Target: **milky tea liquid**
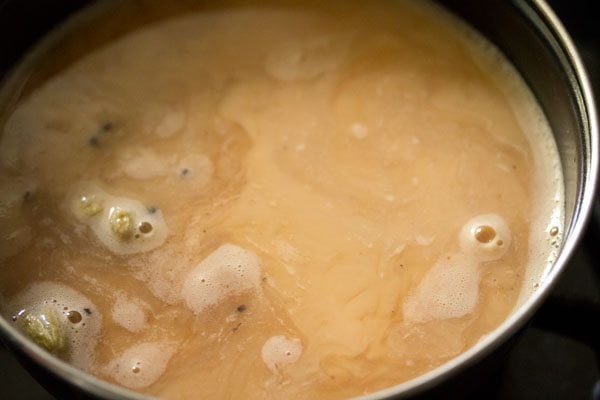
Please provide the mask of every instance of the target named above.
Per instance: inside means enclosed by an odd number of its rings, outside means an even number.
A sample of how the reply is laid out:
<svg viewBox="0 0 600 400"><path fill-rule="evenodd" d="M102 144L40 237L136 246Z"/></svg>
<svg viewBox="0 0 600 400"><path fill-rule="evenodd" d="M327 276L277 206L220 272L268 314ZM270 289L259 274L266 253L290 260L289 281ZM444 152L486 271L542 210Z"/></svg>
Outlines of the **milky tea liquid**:
<svg viewBox="0 0 600 400"><path fill-rule="evenodd" d="M499 325L536 286L553 257L562 233L562 180L556 147L545 119L527 88L504 58L484 40L438 7L421 1L337 2L325 4L253 4L221 6L156 21L93 50L81 39L81 58L54 73L4 111L0 144L0 289L3 315L46 350L103 379L145 393L171 399L342 399L389 387L430 371L469 348Z"/></svg>

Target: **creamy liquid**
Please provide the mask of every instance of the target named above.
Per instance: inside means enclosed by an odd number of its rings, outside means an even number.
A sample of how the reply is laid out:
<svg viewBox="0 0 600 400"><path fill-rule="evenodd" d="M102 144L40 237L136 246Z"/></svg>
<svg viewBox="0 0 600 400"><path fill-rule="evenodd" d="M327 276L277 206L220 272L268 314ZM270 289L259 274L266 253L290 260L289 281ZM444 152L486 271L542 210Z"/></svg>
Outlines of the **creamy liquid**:
<svg viewBox="0 0 600 400"><path fill-rule="evenodd" d="M518 76L496 50L444 11L421 1L391 2L334 2L324 6L254 6L218 8L155 22L85 55L26 95L5 118L0 145L0 285L4 315L22 329L24 315L55 311L67 343L57 355L105 380L164 398L241 398L337 399L360 395L407 381L460 354L498 326L538 283L544 268L551 263L562 233L562 179L555 145L542 113Z"/></svg>

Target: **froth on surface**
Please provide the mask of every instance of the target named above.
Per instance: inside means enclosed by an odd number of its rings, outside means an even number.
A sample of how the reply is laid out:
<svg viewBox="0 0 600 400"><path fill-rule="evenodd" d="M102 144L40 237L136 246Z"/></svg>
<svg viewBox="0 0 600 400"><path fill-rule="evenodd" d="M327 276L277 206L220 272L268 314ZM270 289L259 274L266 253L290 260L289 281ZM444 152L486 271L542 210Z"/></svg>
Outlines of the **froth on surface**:
<svg viewBox="0 0 600 400"><path fill-rule="evenodd" d="M60 329L67 339L67 348L64 356L66 360L79 368L86 370L90 368L93 358L93 352L102 329L102 316L95 305L84 295L68 286L57 282L41 281L32 284L12 299L7 307L7 314L11 316L18 316L27 313L40 313L47 308L53 309L59 318ZM69 321L68 316L69 311L77 311L81 316L81 320L76 323Z"/></svg>
<svg viewBox="0 0 600 400"><path fill-rule="evenodd" d="M512 240L511 231L503 218L496 214L482 214L471 219L464 225L459 234L459 238L461 249L465 255L471 256L475 257L480 262L499 260L509 250ZM485 242L477 239L477 230L482 228L489 229L494 233Z"/></svg>
<svg viewBox="0 0 600 400"><path fill-rule="evenodd" d="M560 169L535 177L532 171L547 170L531 160L532 151L547 160L558 159L549 131L533 134L546 121L526 117L521 130L516 121L535 99L517 99L526 89L502 56L487 60L479 43L470 49L455 20L419 8L424 2L335 1L318 3L308 12L282 5L216 9L157 22L81 58L23 100L8 120L0 144L0 165L40 183L39 214L30 222L37 239L3 265L2 292L10 295L27 283L17 272L29 265L28 277L62 280L90 295L107 319L97 349L96 372L120 354L131 368L131 345L172 339L178 350L157 382L139 390L163 398L272 398L327 399L349 398L407 381L454 357L500 324L512 309L536 226L529 223L534 209L538 223L561 206L535 198L561 188ZM51 206L65 203L64 191L80 182L99 182L112 195L121 195L158 208L171 230L167 241L151 250L127 257L96 239L87 222L72 225L73 209L61 214ZM484 212L497 212L510 226L513 244L501 258L477 267L444 261L444 254L455 254L460 246L458 230L471 216ZM261 255L261 284L214 259L191 273L192 268L223 243L239 243ZM267 337L295 331L302 337L302 356L275 373L259 359ZM118 306L104 294L118 292L147 303L152 311L147 328L131 334L127 315L139 315L138 310ZM292 340L289 335L265 347L272 362ZM127 382L132 375L114 362L107 380ZM258 262L236 245L247 270ZM37 243L57 243L50 255ZM542 250L529 263L549 258ZM56 223L41 226L48 213ZM447 285L465 291L453 295Z"/></svg>
<svg viewBox="0 0 600 400"><path fill-rule="evenodd" d="M478 54L473 59L482 69L495 71L489 77L510 101L509 103L520 129L525 133L525 137L530 145L532 160L532 203L536 205L531 212L529 227L529 257L518 299L513 310L515 310L527 300L546 277L558 256L561 239L550 241L545 231L557 226L562 232L564 226L565 210L564 206L565 194L563 171L556 143L553 139L553 134L544 114L536 99L512 65L506 61L503 54L492 44L488 42L470 27L464 24L458 26L466 35L469 40L463 40L463 45L473 54Z"/></svg>
<svg viewBox="0 0 600 400"><path fill-rule="evenodd" d="M152 250L163 244L169 233L161 210L156 208L152 209L135 199L114 196L95 185L80 185L73 193L70 202L72 211L79 221L89 226L99 241L108 249L117 254L131 254L145 252ZM115 234L111 227L111 214L120 210L126 211L132 215L133 231L130 237L122 238ZM81 206L81 200L84 196L98 202L101 209L98 213L91 215L84 213ZM142 232L139 227L144 223L151 224L151 232Z"/></svg>
<svg viewBox="0 0 600 400"><path fill-rule="evenodd" d="M260 260L255 254L236 245L230 244L224 244L199 263L188 275L184 282L182 290L182 296L186 304L194 313L199 314L209 307L217 304L223 299L231 295L238 294L248 290L258 289L260 285Z"/></svg>
<svg viewBox="0 0 600 400"><path fill-rule="evenodd" d="M269 338L264 344L261 350L262 359L269 370L273 373L277 373L287 365L297 362L302 354L303 347L299 338L289 338L282 335L278 335Z"/></svg>
<svg viewBox="0 0 600 400"><path fill-rule="evenodd" d="M156 382L165 371L169 362L175 351L175 347L171 344L159 342L148 342L135 345L128 349L119 356L113 360L104 368L104 372L112 377L115 381L124 386L133 389L139 389L147 387Z"/></svg>
<svg viewBox="0 0 600 400"><path fill-rule="evenodd" d="M470 257L458 254L444 256L430 269L413 294L408 297L404 304L404 316L407 321L416 322L424 322L434 319L460 318L472 312L477 304L479 291L480 273L478 264Z"/></svg>

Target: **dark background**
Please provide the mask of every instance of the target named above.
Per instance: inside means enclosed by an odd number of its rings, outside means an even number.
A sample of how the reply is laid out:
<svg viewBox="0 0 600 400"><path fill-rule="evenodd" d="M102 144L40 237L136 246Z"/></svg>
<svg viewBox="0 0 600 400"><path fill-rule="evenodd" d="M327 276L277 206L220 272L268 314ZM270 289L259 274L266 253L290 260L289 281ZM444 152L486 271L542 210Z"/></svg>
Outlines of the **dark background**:
<svg viewBox="0 0 600 400"><path fill-rule="evenodd" d="M586 236L557 286L510 353L504 365L490 381L484 382L475 390L474 399L545 399L568 400L591 399L600 400L600 329L600 263L600 209L597 205ZM0 78L18 58L20 51L19 47L11 45L16 37L20 42L33 43L39 35L51 27L51 18L40 10L48 10L50 2L57 16L87 1L81 0L58 0L18 1L0 0L0 49ZM600 98L600 0L548 0L573 38L588 70L596 98ZM0 399L21 399L44 400L53 398L30 377L0 343ZM23 15L24 9L27 16L26 25L7 23L17 13Z"/></svg>

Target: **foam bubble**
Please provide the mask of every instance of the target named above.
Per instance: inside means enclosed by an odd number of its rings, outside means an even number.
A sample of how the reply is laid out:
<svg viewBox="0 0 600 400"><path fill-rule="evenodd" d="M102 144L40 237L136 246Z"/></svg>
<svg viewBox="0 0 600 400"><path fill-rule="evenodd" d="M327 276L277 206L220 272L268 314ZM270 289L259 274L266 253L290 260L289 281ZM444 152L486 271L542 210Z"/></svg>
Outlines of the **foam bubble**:
<svg viewBox="0 0 600 400"><path fill-rule="evenodd" d="M445 319L462 317L472 312L477 302L479 289L480 274L478 264L470 258L459 254L442 257L432 268L423 279L412 295L408 297L404 304L403 310L405 319L412 322L424 322L434 319Z"/></svg>
<svg viewBox="0 0 600 400"><path fill-rule="evenodd" d="M102 317L95 305L85 296L79 292L63 284L50 281L44 281L32 284L12 299L7 308L8 314L18 326L20 319L29 313L36 315L42 314L49 309L53 310L58 318L60 331L65 335L67 346L65 353L60 355L77 367L85 370L90 368L94 350L102 328Z"/></svg>
<svg viewBox="0 0 600 400"><path fill-rule="evenodd" d="M185 279L182 290L182 295L188 307L196 314L203 312L206 308L217 304L226 297L258 288L260 284L260 260L254 253L232 244L224 244L212 253L192 270Z"/></svg>
<svg viewBox="0 0 600 400"><path fill-rule="evenodd" d="M282 367L297 362L301 355L303 350L301 341L295 337L290 339L282 335L278 335L270 338L265 342L261 350L261 354L263 361L267 367L272 373L277 373Z"/></svg>
<svg viewBox="0 0 600 400"><path fill-rule="evenodd" d="M90 187L77 191L71 202L73 212L78 219L90 227L100 242L111 251L117 254L131 254L150 251L163 244L169 233L161 211L157 209L149 209L139 201L133 199L112 196L98 187ZM114 225L114 216L121 212L127 212L131 219L131 233L120 235L115 232ZM84 207L81 202L85 198L88 203L94 202L95 208L86 208L89 204Z"/></svg>
<svg viewBox="0 0 600 400"><path fill-rule="evenodd" d="M509 228L503 219L499 216L495 214L484 214L470 219L463 227L459 235L460 245L463 252L469 255L475 256L480 261L492 261L500 259L509 249L511 242L511 233Z"/></svg>
<svg viewBox="0 0 600 400"><path fill-rule="evenodd" d="M142 305L135 301L133 301L124 296L118 296L111 310L111 315L114 322L131 332L142 332L146 327L146 321L147 323L146 313Z"/></svg>
<svg viewBox="0 0 600 400"><path fill-rule="evenodd" d="M166 369L168 363L175 352L175 346L167 343L155 342L149 342L136 345L128 349L117 358L111 361L104 369L105 373L112 377L116 382L126 387L133 389L140 389L145 388L153 384L162 376Z"/></svg>

